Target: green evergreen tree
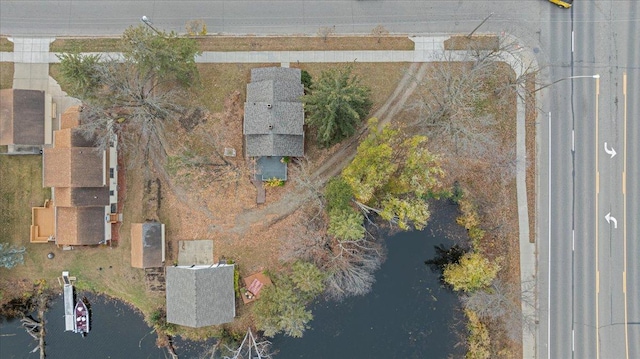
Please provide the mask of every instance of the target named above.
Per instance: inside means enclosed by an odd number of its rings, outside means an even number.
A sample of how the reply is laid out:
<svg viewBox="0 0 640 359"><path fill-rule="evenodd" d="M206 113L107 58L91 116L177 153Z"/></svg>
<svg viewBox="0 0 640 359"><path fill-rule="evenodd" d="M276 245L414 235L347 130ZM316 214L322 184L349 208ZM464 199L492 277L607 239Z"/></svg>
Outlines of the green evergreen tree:
<svg viewBox="0 0 640 359"><path fill-rule="evenodd" d="M334 69L322 72L321 76L311 85L311 94L303 96L303 101L307 115L306 122L317 130L317 140L320 145L328 147L354 134L356 130L366 117L372 105L369 88L360 83L359 78L351 73L351 66L341 69Z"/></svg>
<svg viewBox="0 0 640 359"><path fill-rule="evenodd" d="M0 243L0 266L5 268L10 269L14 267L19 264L24 264L24 254L26 250L25 247L17 247L11 246L7 243Z"/></svg>
<svg viewBox="0 0 640 359"><path fill-rule="evenodd" d="M294 337L302 337L304 331L309 328L308 324L313 318L311 311L306 309L306 305L314 298L324 290L324 275L313 263L299 261L292 264L290 274L278 275L273 278L274 285L262 289L260 299L254 304L253 309L257 328L264 331L265 336L274 336L279 333Z"/></svg>

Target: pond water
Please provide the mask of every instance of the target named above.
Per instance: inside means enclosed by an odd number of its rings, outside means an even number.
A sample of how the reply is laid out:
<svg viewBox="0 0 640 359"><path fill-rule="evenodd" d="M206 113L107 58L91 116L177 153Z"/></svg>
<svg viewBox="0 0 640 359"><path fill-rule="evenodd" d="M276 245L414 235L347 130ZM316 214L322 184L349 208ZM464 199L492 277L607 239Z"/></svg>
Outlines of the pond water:
<svg viewBox="0 0 640 359"><path fill-rule="evenodd" d="M441 243L452 244L438 229L443 223L452 223L452 206L440 205L438 209L432 209L434 213L430 226L423 231L400 233L385 240L388 252L386 261L376 275L376 280L371 293L365 296L349 298L341 302L318 302L313 307L314 320L310 324L312 328L306 331L303 338L296 339L279 336L273 339L274 347L279 352L275 359L306 358L310 359L359 358L438 358L459 357L463 355L462 348L454 348L458 338L460 312L457 297L449 290L441 286L437 273L433 273L423 262L435 255L433 246ZM46 350L47 358L57 359L94 358L169 358L165 350L155 346L156 336L144 321L142 315L120 302L96 295L79 293L79 297L86 296L91 305L92 319L92 330L85 338L71 332L64 332L63 302L61 297L53 300L46 316L47 323ZM38 353L28 353L38 344L21 328L18 320L0 322L0 358L39 358ZM176 341L179 358L200 358L205 351L205 345Z"/></svg>
<svg viewBox="0 0 640 359"><path fill-rule="evenodd" d="M46 357L54 359L60 358L69 359L103 358L162 359L170 357L166 350L158 348L155 343L157 336L147 324L141 314L122 302L105 297L87 293L76 293L77 298L85 297L90 304L91 320L91 332L83 338L80 334L64 331L64 308L62 296L57 297L50 301L50 307L45 316L46 322ZM29 353L38 343L23 330L18 319L0 322L0 359L17 358L39 358L39 352ZM185 341L176 340L174 344L182 354L181 358L199 358L200 354L205 352L207 343L193 343Z"/></svg>
<svg viewBox="0 0 640 359"><path fill-rule="evenodd" d="M56 298L50 302L50 308L46 314L46 352L47 358L65 358L69 359L94 358L165 358L165 351L156 347L155 342L156 336L144 321L142 315L120 302L103 297L84 293L77 293L77 299L86 296L90 304L91 320L91 332L84 338L79 334L64 331L64 308L62 296ZM0 358L40 358L38 353L28 353L38 344L20 326L19 320L13 320L0 324L1 341L0 352ZM11 336L4 336L9 334L16 334Z"/></svg>
<svg viewBox="0 0 640 359"><path fill-rule="evenodd" d="M457 296L439 283L439 274L432 272L423 262L435 256L434 245L443 243L449 247L453 242L444 238L441 231L432 231L438 220L445 220L452 215L450 207L445 205L427 229L420 231L399 233L385 240L388 252L386 261L376 275L376 282L368 296L349 298L339 303L319 302L313 308L314 319L310 324L312 329L307 330L301 340L280 336L273 339L274 347L280 351L276 358L281 359L303 358L307 359L344 358L437 358L460 357L464 355L462 348L454 348L458 339L460 311Z"/></svg>

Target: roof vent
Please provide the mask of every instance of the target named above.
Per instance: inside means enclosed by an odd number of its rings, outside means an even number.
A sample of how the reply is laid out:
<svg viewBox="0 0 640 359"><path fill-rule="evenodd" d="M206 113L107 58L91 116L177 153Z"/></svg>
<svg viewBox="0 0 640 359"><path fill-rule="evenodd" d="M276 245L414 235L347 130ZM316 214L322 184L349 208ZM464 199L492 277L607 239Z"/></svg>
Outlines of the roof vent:
<svg viewBox="0 0 640 359"><path fill-rule="evenodd" d="M268 104L266 105L268 109L271 109L272 108L272 104Z"/></svg>
<svg viewBox="0 0 640 359"><path fill-rule="evenodd" d="M273 125L271 124L268 125L269 130L272 130L273 129Z"/></svg>

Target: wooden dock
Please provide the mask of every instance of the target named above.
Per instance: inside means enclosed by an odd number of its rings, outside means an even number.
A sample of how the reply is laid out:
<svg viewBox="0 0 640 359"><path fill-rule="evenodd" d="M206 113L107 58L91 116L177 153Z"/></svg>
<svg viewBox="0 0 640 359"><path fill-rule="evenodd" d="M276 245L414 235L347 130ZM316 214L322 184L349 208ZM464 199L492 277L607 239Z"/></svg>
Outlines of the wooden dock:
<svg viewBox="0 0 640 359"><path fill-rule="evenodd" d="M62 272L63 290L64 299L65 321L65 331L74 331L74 299L73 286L71 280L69 276L69 272L66 271Z"/></svg>
<svg viewBox="0 0 640 359"><path fill-rule="evenodd" d="M266 191L263 182L255 178L251 180L251 182L255 187L257 191L256 203L259 204L264 204L266 200Z"/></svg>

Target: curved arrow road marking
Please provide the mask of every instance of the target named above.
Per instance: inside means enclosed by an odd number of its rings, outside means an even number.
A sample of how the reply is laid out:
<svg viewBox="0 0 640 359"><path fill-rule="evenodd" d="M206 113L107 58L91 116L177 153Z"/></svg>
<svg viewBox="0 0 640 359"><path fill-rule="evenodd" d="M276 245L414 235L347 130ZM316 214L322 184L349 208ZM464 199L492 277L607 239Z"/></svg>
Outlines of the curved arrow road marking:
<svg viewBox="0 0 640 359"><path fill-rule="evenodd" d="M612 158L616 155L616 152L614 148L612 147L610 151L607 146L607 142L604 142L604 149L607 154L611 155L611 159Z"/></svg>
<svg viewBox="0 0 640 359"><path fill-rule="evenodd" d="M611 221L614 223L614 228L618 229L617 228L617 222L616 218L615 218L608 213L605 217L605 218L610 225Z"/></svg>

